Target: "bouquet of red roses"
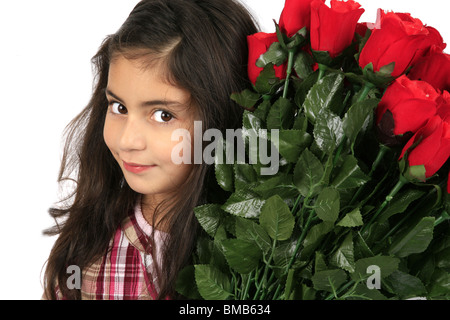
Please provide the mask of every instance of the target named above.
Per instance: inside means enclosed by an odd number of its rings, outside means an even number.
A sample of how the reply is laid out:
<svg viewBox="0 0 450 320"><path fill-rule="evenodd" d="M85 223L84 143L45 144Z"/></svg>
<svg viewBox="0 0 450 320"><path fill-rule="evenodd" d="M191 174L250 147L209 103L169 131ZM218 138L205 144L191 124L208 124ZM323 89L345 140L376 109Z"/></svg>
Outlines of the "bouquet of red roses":
<svg viewBox="0 0 450 320"><path fill-rule="evenodd" d="M282 13L273 33L259 33L249 36L249 77L254 87L234 94L230 97L245 108L242 131L248 155L254 155L249 140L251 131L268 144L275 145L280 157L279 171L271 175L262 175L260 169L266 165L256 153L257 162L250 163L215 164L217 182L228 195L222 203L211 203L196 208L195 212L204 233L199 237L192 264L180 273L177 290L186 297L204 299L405 299L419 297L430 299L448 299L450 295L450 201L448 181L450 144L450 56L443 52L446 46L438 31L406 13L386 12L380 9L376 23L360 23L359 19L364 11L357 2L332 0L329 7L323 0L286 0Z"/></svg>

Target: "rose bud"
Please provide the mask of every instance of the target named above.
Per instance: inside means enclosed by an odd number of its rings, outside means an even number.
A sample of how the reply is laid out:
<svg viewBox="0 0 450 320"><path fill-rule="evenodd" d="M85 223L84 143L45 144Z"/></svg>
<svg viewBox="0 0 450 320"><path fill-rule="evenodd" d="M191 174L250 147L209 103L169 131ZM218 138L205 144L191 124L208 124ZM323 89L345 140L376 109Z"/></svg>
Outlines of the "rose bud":
<svg viewBox="0 0 450 320"><path fill-rule="evenodd" d="M256 66L256 62L262 54L263 54L267 51L271 44L278 41L276 33L268 33L260 32L255 34L247 36L248 50L248 75L251 82L255 84L257 78L263 69L263 68ZM275 71L275 75L281 79L286 78L286 71L287 67L286 64L283 64L279 66L274 66Z"/></svg>
<svg viewBox="0 0 450 320"><path fill-rule="evenodd" d="M397 77L404 73L407 69L415 64L420 59L428 53L431 48L443 48L445 45L442 38L437 30L423 25L421 21L412 17L406 13L398 13L390 12L386 13L380 9L379 12L379 18L370 36L360 54L359 59L359 64L361 68L365 68L371 62L376 73L383 67L395 63L391 76Z"/></svg>
<svg viewBox="0 0 450 320"><path fill-rule="evenodd" d="M404 147L401 154L400 160L408 150L407 160L409 166L425 165L425 178L428 178L434 175L443 165L448 159L450 155L450 124L442 119L440 116L436 115L429 120L424 127L420 128ZM409 149L414 145L413 149Z"/></svg>
<svg viewBox="0 0 450 320"><path fill-rule="evenodd" d="M360 4L352 0L345 2L343 1L331 0L331 8L319 0L314 0L311 4L311 28L310 32L311 44L312 49L318 51L327 51L332 58L336 57L345 49L350 46L354 38L357 23L364 10L360 8Z"/></svg>
<svg viewBox="0 0 450 320"><path fill-rule="evenodd" d="M439 90L450 90L450 55L442 52L440 51L434 51L429 55L423 58L419 61L413 67L408 74L408 77L413 80L421 80L425 81L429 83L435 88Z"/></svg>
<svg viewBox="0 0 450 320"><path fill-rule="evenodd" d="M284 7L280 16L279 23L280 28L287 36L291 37L305 26L310 31L311 11L311 2L314 0L286 0ZM322 2L325 2L325 0L318 0Z"/></svg>

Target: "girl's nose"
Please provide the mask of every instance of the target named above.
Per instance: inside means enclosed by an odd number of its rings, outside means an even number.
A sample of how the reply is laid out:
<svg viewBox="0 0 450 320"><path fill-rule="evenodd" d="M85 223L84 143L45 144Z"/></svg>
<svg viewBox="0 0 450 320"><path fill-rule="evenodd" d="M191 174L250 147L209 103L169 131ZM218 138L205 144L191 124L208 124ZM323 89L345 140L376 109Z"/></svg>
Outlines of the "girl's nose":
<svg viewBox="0 0 450 320"><path fill-rule="evenodd" d="M139 119L134 119L131 117L129 117L126 122L125 126L123 128L119 143L119 148L123 151L144 150L146 147L146 142L145 137L143 133Z"/></svg>

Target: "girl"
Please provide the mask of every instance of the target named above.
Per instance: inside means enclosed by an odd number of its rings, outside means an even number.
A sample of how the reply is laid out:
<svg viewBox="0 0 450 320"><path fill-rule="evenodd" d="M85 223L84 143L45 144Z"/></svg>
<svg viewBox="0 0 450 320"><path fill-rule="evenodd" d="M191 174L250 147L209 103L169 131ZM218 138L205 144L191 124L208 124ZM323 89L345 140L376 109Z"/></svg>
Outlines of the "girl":
<svg viewBox="0 0 450 320"><path fill-rule="evenodd" d="M176 298L175 283L178 273L189 260L198 228L192 208L208 201L218 191L207 188L212 167L202 164L175 164L171 159L171 150L177 142L171 141L171 132L180 128L192 131L194 121L202 121L202 129L216 128L222 131L240 126L241 109L230 100L230 94L248 86L246 36L257 32L253 19L241 5L231 0L142 0L134 9L117 33L108 36L93 59L97 71L93 96L85 109L70 123L59 176L60 183L76 173L76 186L67 206L48 210L58 223L44 233L51 235L59 234L48 260L46 269L44 299L155 299ZM68 270L74 267L81 269L81 286L77 286Z"/></svg>

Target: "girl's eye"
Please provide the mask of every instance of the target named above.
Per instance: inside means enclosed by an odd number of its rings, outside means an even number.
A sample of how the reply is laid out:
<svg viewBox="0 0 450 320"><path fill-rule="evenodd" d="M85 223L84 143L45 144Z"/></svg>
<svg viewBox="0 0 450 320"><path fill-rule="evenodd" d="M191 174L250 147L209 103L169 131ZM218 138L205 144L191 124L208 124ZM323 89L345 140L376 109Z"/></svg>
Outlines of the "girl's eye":
<svg viewBox="0 0 450 320"><path fill-rule="evenodd" d="M112 113L117 114L127 114L127 108L121 104L117 102L114 102L109 105L111 105L111 109Z"/></svg>
<svg viewBox="0 0 450 320"><path fill-rule="evenodd" d="M162 110L157 110L153 115L154 120L161 123L165 123L170 121L174 118L173 115L166 111Z"/></svg>

